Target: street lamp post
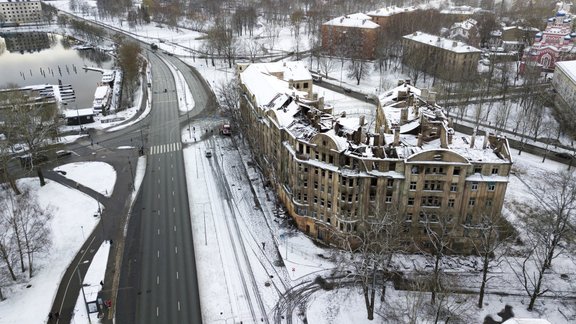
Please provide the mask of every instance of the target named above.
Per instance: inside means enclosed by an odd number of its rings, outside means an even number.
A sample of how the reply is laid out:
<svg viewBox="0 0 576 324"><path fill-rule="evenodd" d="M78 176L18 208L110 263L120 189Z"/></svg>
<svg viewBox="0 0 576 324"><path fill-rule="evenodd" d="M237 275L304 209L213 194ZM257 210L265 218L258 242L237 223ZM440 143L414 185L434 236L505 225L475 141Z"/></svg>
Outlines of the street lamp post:
<svg viewBox="0 0 576 324"><path fill-rule="evenodd" d="M84 289L82 288L84 287L80 273L80 270L78 266L76 269L76 270L83 297L84 303L87 313L87 315L89 323L91 323L90 315L89 315L90 313L87 302ZM80 264L82 264L81 262Z"/></svg>

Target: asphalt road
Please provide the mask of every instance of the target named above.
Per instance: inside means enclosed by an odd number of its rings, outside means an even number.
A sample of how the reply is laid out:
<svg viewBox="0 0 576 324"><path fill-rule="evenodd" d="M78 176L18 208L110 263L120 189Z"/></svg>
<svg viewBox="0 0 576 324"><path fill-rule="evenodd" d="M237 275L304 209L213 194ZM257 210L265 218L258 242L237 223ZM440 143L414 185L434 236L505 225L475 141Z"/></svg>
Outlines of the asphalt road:
<svg viewBox="0 0 576 324"><path fill-rule="evenodd" d="M122 276L118 294L117 323L202 323L188 200L180 134L179 110L175 82L170 70L156 54L149 53L152 72L152 106L146 151L147 157L147 171L141 189L139 198L134 208L128 231Z"/></svg>

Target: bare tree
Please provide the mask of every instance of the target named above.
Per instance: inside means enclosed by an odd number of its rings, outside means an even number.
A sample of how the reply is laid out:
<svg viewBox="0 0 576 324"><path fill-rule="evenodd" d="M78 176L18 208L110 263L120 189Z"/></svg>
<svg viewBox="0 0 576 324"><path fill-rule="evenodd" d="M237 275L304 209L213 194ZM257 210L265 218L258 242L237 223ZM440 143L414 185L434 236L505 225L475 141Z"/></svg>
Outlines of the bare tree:
<svg viewBox="0 0 576 324"><path fill-rule="evenodd" d="M50 236L50 231L48 225L49 220L52 218L52 210L49 208L43 208L37 203L35 198L31 197L28 193L18 197L18 208L17 217L20 229L22 234L25 251L27 256L29 277L31 278L34 273L34 255L45 251L49 248L51 243Z"/></svg>
<svg viewBox="0 0 576 324"><path fill-rule="evenodd" d="M41 168L39 164L46 159L46 147L50 142L58 137L58 128L60 121L58 117L58 109L56 105L51 103L38 103L27 97L24 93L14 89L3 94L4 98L0 99L5 105L7 113L5 118L7 134L10 144L24 143L28 150L28 154L21 157L21 161L32 170L35 169L39 177L41 185L44 185L44 180Z"/></svg>
<svg viewBox="0 0 576 324"><path fill-rule="evenodd" d="M17 280L14 270L14 265L18 262L18 258L14 248L14 242L12 238L11 231L9 231L10 225L7 218L3 214L0 218L0 227L4 229L4 230L0 232L0 258L6 266L10 275L10 277L13 281ZM3 203L0 206L5 207Z"/></svg>
<svg viewBox="0 0 576 324"><path fill-rule="evenodd" d="M403 220L396 209L392 208L384 208L374 211L374 216L363 222L359 228L351 233L344 233L342 239L347 246L347 256L343 266L354 269L353 274L361 285L365 302L368 320L374 320L374 310L376 293L379 287L378 284L382 284L382 300L385 295L385 279L388 275L391 261L395 253L399 251L401 242L398 233L402 231Z"/></svg>
<svg viewBox="0 0 576 324"><path fill-rule="evenodd" d="M0 206L2 210L0 213L0 222L7 226L5 232L8 233L8 241L2 239L2 246L0 246L0 255L6 263L12 262L15 256L11 252L11 246L15 249L20 262L22 272L26 271L24 256L26 256L28 267L28 273L30 278L34 275L34 254L45 251L50 247L50 231L48 226L48 222L52 216L52 210L49 208L43 208L37 203L36 198L31 196L29 191L17 196L10 192L4 191L4 193L0 198Z"/></svg>
<svg viewBox="0 0 576 324"><path fill-rule="evenodd" d="M445 256L445 254L450 252L450 248L452 241L452 237L456 222L447 215L439 215L422 211L419 214L420 222L423 226L426 233L427 239L417 245L420 249L420 250L429 255L432 256L434 264L430 278L429 286L431 293L431 304L435 305L437 293L444 290L441 277L442 271L442 261Z"/></svg>
<svg viewBox="0 0 576 324"><path fill-rule="evenodd" d="M348 71L347 75L349 78L353 78L357 81L357 85L359 85L361 80L363 80L367 75L370 71L369 71L371 67L370 63L367 62L363 60L357 59L353 59L349 62L348 67Z"/></svg>
<svg viewBox="0 0 576 324"><path fill-rule="evenodd" d="M545 270L546 271L545 263L546 255L550 254L549 248L537 233L530 233L529 237L527 240L527 248L522 257L514 257L507 259L513 272L520 282L524 290L530 299L527 309L531 311L533 310L536 300L541 296L548 292L548 288L543 287Z"/></svg>
<svg viewBox="0 0 576 324"><path fill-rule="evenodd" d="M517 210L520 214L527 230L534 232L540 237L539 241L547 246L547 253L544 259L544 267L547 269L552 266L552 261L564 251L562 247L566 244L574 241L574 224L576 216L576 174L572 171L547 172L543 177L533 185L532 192L534 199L524 203L520 203L516 204Z"/></svg>
<svg viewBox="0 0 576 324"><path fill-rule="evenodd" d="M337 60L332 57L328 56L323 56L319 57L319 62L320 70L324 75L327 79L329 77L329 73L335 71L337 67L338 63Z"/></svg>
<svg viewBox="0 0 576 324"><path fill-rule="evenodd" d="M234 78L227 82L224 81L220 82L216 89L217 97L220 105L227 114L231 116L236 123L240 121L238 119L240 96L240 91L239 84L237 78Z"/></svg>
<svg viewBox="0 0 576 324"><path fill-rule="evenodd" d="M482 262L482 274L480 290L477 304L478 308L482 308L486 287L489 280L494 278L490 276L490 269L494 266L498 266L503 260L496 255L498 249L502 247L506 240L508 234L508 228L500 213L494 213L489 210L485 210L480 217L480 223L473 227L475 234L471 240L475 250L481 258Z"/></svg>
<svg viewBox="0 0 576 324"><path fill-rule="evenodd" d="M143 60L140 56L142 49L138 43L130 41L120 38L118 41L119 45L117 59L119 65L122 69L123 73L123 86L125 90L124 93L128 94L127 98L132 101L134 97L134 92L139 84L139 78L141 69L143 64Z"/></svg>

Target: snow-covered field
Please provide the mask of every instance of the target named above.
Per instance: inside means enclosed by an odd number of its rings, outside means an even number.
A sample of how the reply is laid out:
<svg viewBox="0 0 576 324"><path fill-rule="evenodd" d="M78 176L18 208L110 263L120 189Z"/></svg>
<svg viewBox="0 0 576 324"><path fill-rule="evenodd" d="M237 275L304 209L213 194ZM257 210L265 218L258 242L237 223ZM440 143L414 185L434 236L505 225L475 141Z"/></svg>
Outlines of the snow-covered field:
<svg viewBox="0 0 576 324"><path fill-rule="evenodd" d="M46 319L62 275L84 242L86 237L93 231L100 218L93 217L98 211L97 201L82 193L49 180L45 186L41 187L37 178L26 178L18 181L20 188L29 190L43 208L51 208L54 216L50 222L52 245L48 253L36 257L36 275L29 280L22 280L20 283L3 288L4 296L8 298L0 304L0 323L41 323ZM95 178L84 179L79 177L77 179L87 186L93 188L104 188L111 192L113 188L102 184ZM111 178L115 180L115 173L106 168L99 170L92 167L92 171L97 171L104 178ZM90 169L90 165L85 165Z"/></svg>

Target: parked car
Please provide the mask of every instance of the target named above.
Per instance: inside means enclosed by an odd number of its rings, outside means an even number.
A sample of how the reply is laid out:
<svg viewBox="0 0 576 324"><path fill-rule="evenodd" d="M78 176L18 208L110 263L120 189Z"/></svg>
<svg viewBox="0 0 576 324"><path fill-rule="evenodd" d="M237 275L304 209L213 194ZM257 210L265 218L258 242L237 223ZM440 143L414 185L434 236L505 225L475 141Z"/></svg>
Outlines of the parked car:
<svg viewBox="0 0 576 324"><path fill-rule="evenodd" d="M56 151L56 154L57 158L62 158L68 156L69 156L73 153L71 151L65 150L58 150L60 151Z"/></svg>
<svg viewBox="0 0 576 324"><path fill-rule="evenodd" d="M347 93L351 93L352 91L352 89L347 87L343 87L343 91Z"/></svg>
<svg viewBox="0 0 576 324"><path fill-rule="evenodd" d="M19 157L21 166L24 167L31 167L33 163L35 165L45 162L49 160L48 156L41 154L36 155L33 160L31 154L26 154Z"/></svg>
<svg viewBox="0 0 576 324"><path fill-rule="evenodd" d="M207 158L211 158L212 156L212 152L210 151L206 151L205 155Z"/></svg>
<svg viewBox="0 0 576 324"><path fill-rule="evenodd" d="M322 76L312 75L312 79L314 83L321 83L322 81Z"/></svg>

